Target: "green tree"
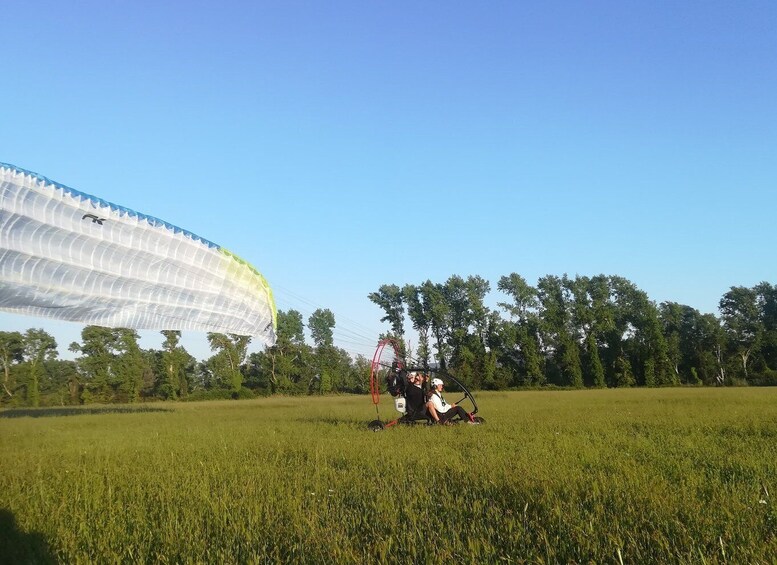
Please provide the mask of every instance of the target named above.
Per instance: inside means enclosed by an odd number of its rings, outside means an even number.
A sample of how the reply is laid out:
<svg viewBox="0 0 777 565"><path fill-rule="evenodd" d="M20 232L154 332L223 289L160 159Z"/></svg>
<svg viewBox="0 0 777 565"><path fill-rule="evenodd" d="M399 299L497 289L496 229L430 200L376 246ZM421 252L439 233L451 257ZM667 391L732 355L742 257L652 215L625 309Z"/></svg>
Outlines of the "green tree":
<svg viewBox="0 0 777 565"><path fill-rule="evenodd" d="M544 367L544 360L539 341L539 320L535 319L530 321L527 325L519 329L518 336L518 341L521 345L523 356L525 371L525 384L532 386L540 386L546 383L546 373Z"/></svg>
<svg viewBox="0 0 777 565"><path fill-rule="evenodd" d="M363 380L365 376L360 375L355 367L355 362L346 350L339 348L333 348L332 357L332 373L333 377L332 386L332 390L336 392L343 392L356 393L368 391L368 380ZM366 374L367 379L369 375L369 370Z"/></svg>
<svg viewBox="0 0 777 565"><path fill-rule="evenodd" d="M23 336L23 356L27 366L28 374L27 401L34 407L38 407L40 403L40 380L43 373L44 362L55 359L58 355L56 342L53 336L52 336L42 329L28 329Z"/></svg>
<svg viewBox="0 0 777 565"><path fill-rule="evenodd" d="M671 369L671 361L669 355L669 349L667 343L661 330L661 325L658 316L658 311L654 303L648 302L645 312L646 317L644 330L647 354L646 352L645 366L646 370L650 369L655 379L655 385L675 385L680 383L676 372Z"/></svg>
<svg viewBox="0 0 777 565"><path fill-rule="evenodd" d="M560 342L560 368L566 384L575 388L582 388L584 384L583 379L582 367L580 357L580 352L578 344L570 334L565 334Z"/></svg>
<svg viewBox="0 0 777 565"><path fill-rule="evenodd" d="M712 367L711 371L714 376L714 383L718 385L722 385L726 384L726 364L725 352L727 345L727 338L726 333L720 321L713 314L707 314L702 317L702 327L701 331L705 338L705 343L708 348L704 353L705 367ZM710 379L705 379L708 384Z"/></svg>
<svg viewBox="0 0 777 565"><path fill-rule="evenodd" d="M291 308L288 312L278 311L277 318L277 336L276 343L260 354L252 354L249 365L259 384L273 393L278 392L288 393L293 392L296 384L303 380L305 371L305 364L303 360L308 357L304 340L304 326L301 313Z"/></svg>
<svg viewBox="0 0 777 565"><path fill-rule="evenodd" d="M85 385L85 390L81 393L85 403L96 402L108 402L113 399L112 378L111 367L115 356L114 349L116 345L117 336L112 329L99 326L87 326L81 331L82 343L72 342L69 350L82 355L76 359L79 372Z"/></svg>
<svg viewBox="0 0 777 565"><path fill-rule="evenodd" d="M606 386L605 374L603 365L602 365L599 353L599 347L593 333L589 333L586 339L586 348L587 372L590 376L593 382L593 387L602 388Z"/></svg>
<svg viewBox="0 0 777 565"><path fill-rule="evenodd" d="M650 387L654 387L658 384L656 376L655 362L652 357L645 360L644 367L644 382L645 386Z"/></svg>
<svg viewBox="0 0 777 565"><path fill-rule="evenodd" d="M333 344L333 332L335 325L335 317L329 309L322 309L318 308L308 319L308 324L315 347L315 359L314 364L318 375L317 384L317 392L324 394L330 393L337 388L337 353Z"/></svg>
<svg viewBox="0 0 777 565"><path fill-rule="evenodd" d="M744 378L748 380L748 363L752 354L758 349L763 331L757 299L756 290L743 287L732 287L721 299L719 305L724 328L729 338L729 342L740 359Z"/></svg>
<svg viewBox="0 0 777 565"><path fill-rule="evenodd" d="M541 307L541 328L544 340L553 360L553 370L556 382L563 386L581 387L583 383L582 369L580 361L578 328L574 326L572 315L573 296L569 289L566 274L563 279L555 276L549 275L539 279L537 287L539 303Z"/></svg>
<svg viewBox="0 0 777 565"><path fill-rule="evenodd" d="M472 275L466 279L453 274L441 288L443 298L447 305L448 344L451 352L451 369L462 383L477 387L481 386L486 360L486 351L485 346L489 324L489 311L484 304L484 299L490 288L489 283L480 277Z"/></svg>
<svg viewBox="0 0 777 565"><path fill-rule="evenodd" d="M54 359L50 359L44 362L44 374L46 378L42 380L41 395L41 401L47 405L74 405L79 403L80 386L76 363L74 361Z"/></svg>
<svg viewBox="0 0 777 565"><path fill-rule="evenodd" d="M333 330L335 326L335 319L333 313L328 309L324 309L318 308L309 318L308 323L313 341L316 347L329 346L333 346Z"/></svg>
<svg viewBox="0 0 777 565"><path fill-rule="evenodd" d="M506 347L501 348L502 356L502 364L514 367L514 372L520 377L516 384L539 385L545 382L545 374L542 364L542 355L540 350L539 337L540 318L538 312L539 302L537 296L537 289L529 285L524 278L516 273L500 278L497 288L511 298L513 302L499 302L498 305L507 311L511 318L512 331L503 332Z"/></svg>
<svg viewBox="0 0 777 565"><path fill-rule="evenodd" d="M755 286L756 297L762 329L761 341L759 350L765 370L773 372L777 371L777 286L764 281Z"/></svg>
<svg viewBox="0 0 777 565"><path fill-rule="evenodd" d="M23 336L20 332L0 332L0 364L3 370L3 387L6 394L9 398L14 396L16 385L12 375L12 366L23 362L24 345Z"/></svg>
<svg viewBox="0 0 777 565"><path fill-rule="evenodd" d="M211 350L216 353L208 361L215 377L219 382L230 388L235 399L240 392L243 379L242 366L246 359L248 346L251 341L251 336L242 336L234 334L208 333L207 337Z"/></svg>
<svg viewBox="0 0 777 565"><path fill-rule="evenodd" d="M576 276L574 280L567 279L567 284L574 298L573 307L573 323L579 333L585 341L585 357L584 376L588 383L595 387L606 387L606 376L601 354L607 341L606 337L614 328L614 309L611 297L611 291L608 278L604 275L598 275L593 277L584 277Z"/></svg>
<svg viewBox="0 0 777 565"><path fill-rule="evenodd" d="M679 380L681 376L681 367L687 366L687 360L683 353L683 338L687 338L684 334L684 307L674 302L662 302L659 307L659 318L662 326L662 330L667 346L667 354L673 373Z"/></svg>
<svg viewBox="0 0 777 565"><path fill-rule="evenodd" d="M384 311L385 316L381 318L381 322L389 322L394 336L402 340L404 335L404 316L403 291L396 285L393 284L389 285L382 285L377 292L370 293L367 297Z"/></svg>
<svg viewBox="0 0 777 565"><path fill-rule="evenodd" d="M139 401L144 382L144 375L150 370L145 357L137 341L139 337L137 332L133 329L119 328L114 330L116 354L112 362L112 372L117 382L121 401L134 403Z"/></svg>
<svg viewBox="0 0 777 565"><path fill-rule="evenodd" d="M714 382L716 371L714 358L715 334L719 329L719 321L712 315L703 315L697 310L691 307L672 302L663 302L659 308L659 317L666 343L670 369L675 381L697 385L700 379L710 383Z"/></svg>
<svg viewBox="0 0 777 565"><path fill-rule="evenodd" d="M174 400L179 397L186 398L189 388L187 374L187 367L192 367L194 359L180 344L181 331L169 330L160 331L164 337L161 356L163 376L162 385L159 390L164 397Z"/></svg>
<svg viewBox="0 0 777 565"><path fill-rule="evenodd" d="M409 284L404 286L402 290L404 302L407 306L407 312L413 327L417 332L419 336L419 343L416 354L419 364L423 366L428 366L431 359L431 350L429 338L430 327L431 321L428 309L429 305L424 299L421 287Z"/></svg>
<svg viewBox="0 0 777 565"><path fill-rule="evenodd" d="M615 300L613 330L608 341L608 347L612 351L628 357L630 367L640 371L634 375L638 384L645 384L649 386L672 384L674 380L670 372L670 363L667 345L662 333L657 308L649 299L646 293L627 280L621 277L610 277L611 293Z"/></svg>
<svg viewBox="0 0 777 565"><path fill-rule="evenodd" d="M419 295L429 324L430 332L435 341L435 347L439 366L444 372L447 368L447 361L450 355L450 350L447 340L450 333L450 327L448 323L450 307L446 299L442 285L433 283L429 279L420 285Z"/></svg>
<svg viewBox="0 0 777 565"><path fill-rule="evenodd" d="M634 386L636 383L630 362L626 355L621 354L617 357L614 368L615 368L615 372L614 385L623 388Z"/></svg>
<svg viewBox="0 0 777 565"><path fill-rule="evenodd" d="M536 315L536 310L538 306L537 289L530 286L522 276L516 273L513 273L507 276L502 276L497 284L497 288L512 298L513 302L509 303L505 302L498 303L498 305L506 310L512 317L520 322L528 320L530 316Z"/></svg>
<svg viewBox="0 0 777 565"><path fill-rule="evenodd" d="M345 391L357 394L363 394L369 392L369 378L371 370L371 360L359 354L349 365L348 387Z"/></svg>

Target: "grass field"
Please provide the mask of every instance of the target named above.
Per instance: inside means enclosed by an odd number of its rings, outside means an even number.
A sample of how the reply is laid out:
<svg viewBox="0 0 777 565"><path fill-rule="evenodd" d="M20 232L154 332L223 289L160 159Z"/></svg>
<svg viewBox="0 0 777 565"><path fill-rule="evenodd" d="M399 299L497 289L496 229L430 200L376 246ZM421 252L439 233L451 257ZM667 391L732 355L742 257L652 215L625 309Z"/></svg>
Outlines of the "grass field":
<svg viewBox="0 0 777 565"><path fill-rule="evenodd" d="M128 563L439 563L554 562L655 563L775 563L777 552L777 389L693 389L675 389L486 393L477 395L485 426L402 427L371 434L365 426L376 415L368 397L276 398L248 401L148 405L144 412L100 412L14 417L0 412L0 558L9 562ZM394 417L387 402L381 406L383 418Z"/></svg>

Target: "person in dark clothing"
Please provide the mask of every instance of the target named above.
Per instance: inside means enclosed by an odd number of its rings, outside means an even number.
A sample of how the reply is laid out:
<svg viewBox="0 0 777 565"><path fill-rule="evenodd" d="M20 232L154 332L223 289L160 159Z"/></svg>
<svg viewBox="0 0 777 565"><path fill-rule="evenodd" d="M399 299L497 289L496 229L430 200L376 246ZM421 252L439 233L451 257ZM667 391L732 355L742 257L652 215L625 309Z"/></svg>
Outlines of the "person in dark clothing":
<svg viewBox="0 0 777 565"><path fill-rule="evenodd" d="M425 397L422 385L422 379L420 375L415 372L408 373L408 383L405 389L406 407L406 414L412 419L421 419L427 417Z"/></svg>

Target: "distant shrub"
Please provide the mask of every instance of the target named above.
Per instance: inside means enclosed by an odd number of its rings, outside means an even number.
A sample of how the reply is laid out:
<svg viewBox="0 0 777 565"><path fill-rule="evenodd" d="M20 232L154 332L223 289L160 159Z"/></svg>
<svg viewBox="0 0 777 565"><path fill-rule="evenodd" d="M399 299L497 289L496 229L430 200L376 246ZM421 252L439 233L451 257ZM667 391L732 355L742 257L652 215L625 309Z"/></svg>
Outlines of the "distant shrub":
<svg viewBox="0 0 777 565"><path fill-rule="evenodd" d="M226 400L237 400L252 399L258 397L252 390L245 387L242 387L239 392L235 392L230 389L211 389L207 390L201 389L191 392L186 398L181 400L190 401Z"/></svg>
<svg viewBox="0 0 777 565"><path fill-rule="evenodd" d="M203 389L199 389L192 392L187 396L186 401L196 401L219 400L227 400L232 398L232 391L228 389L211 389L207 390Z"/></svg>
<svg viewBox="0 0 777 565"><path fill-rule="evenodd" d="M773 370L768 368L761 370L755 378L751 379L751 384L759 386L773 386L777 385L777 370Z"/></svg>
<svg viewBox="0 0 777 565"><path fill-rule="evenodd" d="M245 387L241 387L241 389L237 392L231 392L230 398L234 399L251 399L257 397L252 390Z"/></svg>
<svg viewBox="0 0 777 565"><path fill-rule="evenodd" d="M746 387L750 385L747 380L742 378L732 377L727 380L726 385L733 387Z"/></svg>

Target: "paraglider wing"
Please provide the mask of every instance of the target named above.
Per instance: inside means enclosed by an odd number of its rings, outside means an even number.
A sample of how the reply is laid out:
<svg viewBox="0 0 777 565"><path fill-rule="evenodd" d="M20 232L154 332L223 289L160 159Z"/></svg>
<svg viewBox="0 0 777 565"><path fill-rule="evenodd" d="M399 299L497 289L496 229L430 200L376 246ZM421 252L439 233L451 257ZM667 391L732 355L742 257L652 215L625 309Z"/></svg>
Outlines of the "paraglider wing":
<svg viewBox="0 0 777 565"><path fill-rule="evenodd" d="M77 191L15 166L0 163L0 311L47 317L109 327L144 329L205 331L254 336L271 346L275 341L276 310L272 292L266 280L254 267L218 245L163 221Z"/></svg>

